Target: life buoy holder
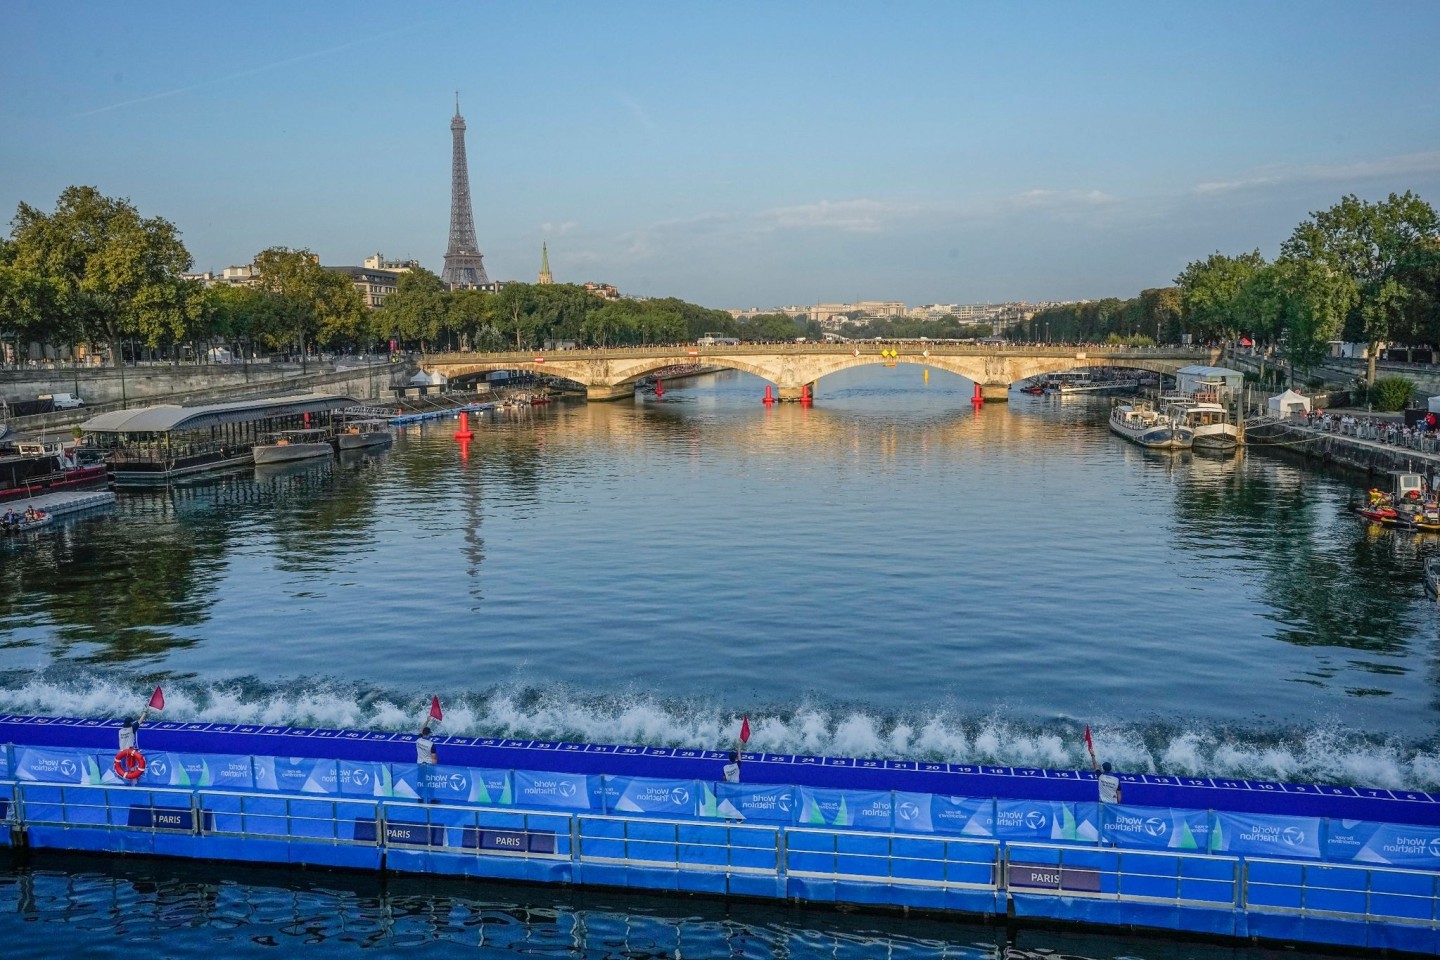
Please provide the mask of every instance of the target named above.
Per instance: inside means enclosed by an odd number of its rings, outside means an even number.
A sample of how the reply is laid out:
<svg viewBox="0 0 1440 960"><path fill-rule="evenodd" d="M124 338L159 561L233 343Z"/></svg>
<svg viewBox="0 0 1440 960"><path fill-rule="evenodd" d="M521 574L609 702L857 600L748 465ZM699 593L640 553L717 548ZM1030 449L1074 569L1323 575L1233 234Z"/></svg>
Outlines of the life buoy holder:
<svg viewBox="0 0 1440 960"><path fill-rule="evenodd" d="M113 766L115 774L126 781L134 781L144 774L147 765L144 755L134 747L121 750L115 755Z"/></svg>

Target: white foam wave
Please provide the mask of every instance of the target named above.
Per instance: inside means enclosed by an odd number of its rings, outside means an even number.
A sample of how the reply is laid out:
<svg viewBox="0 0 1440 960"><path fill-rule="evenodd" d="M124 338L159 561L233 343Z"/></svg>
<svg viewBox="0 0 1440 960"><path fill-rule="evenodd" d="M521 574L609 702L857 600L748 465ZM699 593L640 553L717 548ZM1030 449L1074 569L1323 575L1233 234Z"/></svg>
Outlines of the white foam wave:
<svg viewBox="0 0 1440 960"><path fill-rule="evenodd" d="M1091 727L1098 753L1122 771L1362 785L1393 789L1440 790L1440 753L1435 744L1409 744L1369 737L1335 722L1310 730L1292 730L1278 736L1262 732L1097 723ZM941 713L918 716L889 716L804 702L785 710L751 714L751 751L1058 768L1088 767L1081 726L1060 719L1049 725L1000 713L977 718ZM733 749L741 719L717 705L668 702L642 695L607 698L581 697L559 688L539 690L514 685L485 693L444 696L443 734L720 749ZM430 695L410 696L321 680L277 688L243 680L206 685L166 680L164 719L175 720L403 731L414 729L425 715ZM93 717L133 717L148 699L152 685L90 677L58 677L36 674L13 678L0 689L0 712Z"/></svg>

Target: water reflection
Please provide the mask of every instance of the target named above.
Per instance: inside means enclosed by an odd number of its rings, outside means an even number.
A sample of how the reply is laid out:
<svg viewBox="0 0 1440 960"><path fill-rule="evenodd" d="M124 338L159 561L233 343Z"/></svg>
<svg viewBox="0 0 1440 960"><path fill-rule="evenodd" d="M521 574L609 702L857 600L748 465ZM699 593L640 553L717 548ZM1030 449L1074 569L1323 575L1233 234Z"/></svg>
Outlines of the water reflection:
<svg viewBox="0 0 1440 960"><path fill-rule="evenodd" d="M478 956L579 957L670 960L711 960L722 957L786 960L893 957L914 960L1036 960L1131 958L1135 960L1248 960L1264 956L1260 950L933 919L841 914L829 911L687 899L682 902L619 893L538 888L517 891L502 884L405 877L380 878L335 874L299 878L260 868L227 865L221 880L213 864L155 863L37 855L30 866L0 863L0 935L8 958L133 956L135 951L163 950L166 957L250 956L301 955L347 956L426 945L451 950L479 951Z"/></svg>

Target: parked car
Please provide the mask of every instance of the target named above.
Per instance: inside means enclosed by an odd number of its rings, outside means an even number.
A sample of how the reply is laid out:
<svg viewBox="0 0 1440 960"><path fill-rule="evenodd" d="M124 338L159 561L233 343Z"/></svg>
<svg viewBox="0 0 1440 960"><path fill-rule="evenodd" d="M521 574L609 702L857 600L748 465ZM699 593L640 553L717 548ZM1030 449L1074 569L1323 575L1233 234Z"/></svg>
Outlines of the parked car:
<svg viewBox="0 0 1440 960"><path fill-rule="evenodd" d="M84 406L83 399L71 393L59 393L47 395L39 395L39 400L50 400L53 408L57 410L78 408Z"/></svg>

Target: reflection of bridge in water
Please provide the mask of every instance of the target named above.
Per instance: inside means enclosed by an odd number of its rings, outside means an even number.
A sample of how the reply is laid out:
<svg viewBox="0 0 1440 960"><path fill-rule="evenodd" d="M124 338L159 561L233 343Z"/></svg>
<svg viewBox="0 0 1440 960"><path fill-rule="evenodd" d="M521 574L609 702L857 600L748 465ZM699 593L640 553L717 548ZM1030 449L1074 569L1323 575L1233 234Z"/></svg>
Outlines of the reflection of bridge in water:
<svg viewBox="0 0 1440 960"><path fill-rule="evenodd" d="M894 343L861 342L846 344L811 343L722 346L667 345L640 347L575 349L547 352L458 353L430 355L421 360L423 369L455 380L499 370L525 370L568 379L585 386L588 400L618 399L631 395L636 381L655 370L674 365L700 363L748 372L776 385L780 399L798 399L803 388L832 373L858 366L902 363L919 364L954 373L979 385L985 400L1005 400L1011 384L1036 375L1080 368L1114 367L1172 374L1185 365L1214 362L1216 352L1200 347L1133 348L1106 346L1080 348L1051 345L1025 346L983 346L916 342Z"/></svg>

